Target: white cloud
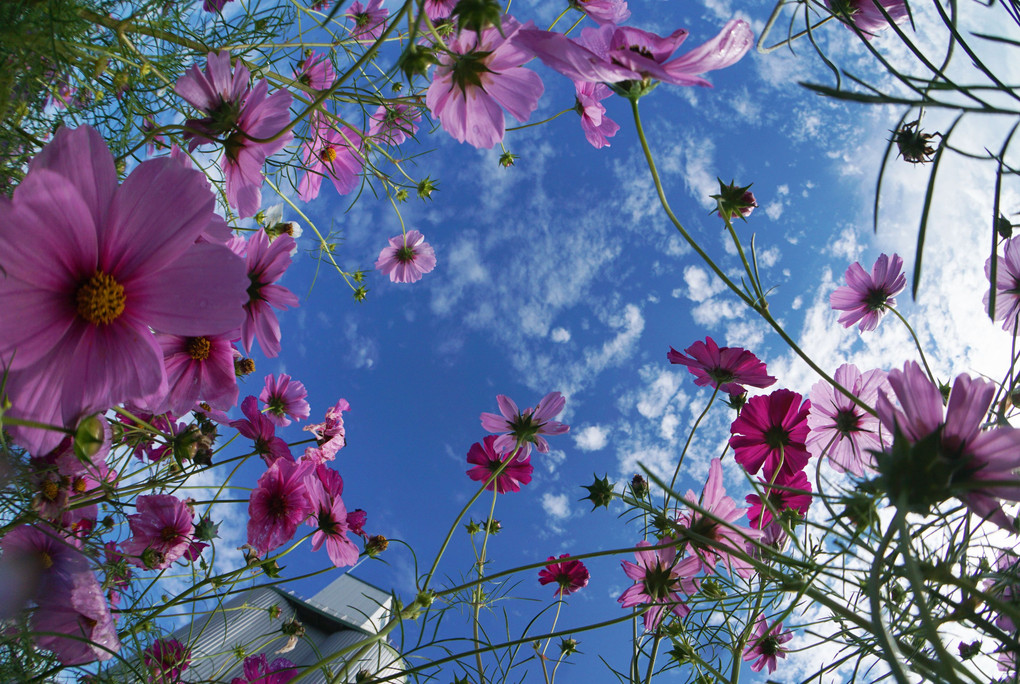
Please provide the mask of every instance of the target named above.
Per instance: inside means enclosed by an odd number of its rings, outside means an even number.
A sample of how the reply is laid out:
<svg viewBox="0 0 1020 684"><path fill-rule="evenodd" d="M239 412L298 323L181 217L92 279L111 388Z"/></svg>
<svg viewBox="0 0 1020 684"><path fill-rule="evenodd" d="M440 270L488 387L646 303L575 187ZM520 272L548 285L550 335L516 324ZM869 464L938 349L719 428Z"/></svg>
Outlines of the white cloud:
<svg viewBox="0 0 1020 684"><path fill-rule="evenodd" d="M555 495L547 492L543 494L541 503L544 511L550 517L558 520L562 520L568 517L570 513L569 501L566 494Z"/></svg>
<svg viewBox="0 0 1020 684"><path fill-rule="evenodd" d="M588 425L572 433L575 444L581 451L595 451L603 449L608 444L608 436L609 430L603 426L595 425Z"/></svg>
<svg viewBox="0 0 1020 684"><path fill-rule="evenodd" d="M553 342L562 343L570 341L571 337L571 333L566 329L562 327L555 327L550 334L550 338Z"/></svg>

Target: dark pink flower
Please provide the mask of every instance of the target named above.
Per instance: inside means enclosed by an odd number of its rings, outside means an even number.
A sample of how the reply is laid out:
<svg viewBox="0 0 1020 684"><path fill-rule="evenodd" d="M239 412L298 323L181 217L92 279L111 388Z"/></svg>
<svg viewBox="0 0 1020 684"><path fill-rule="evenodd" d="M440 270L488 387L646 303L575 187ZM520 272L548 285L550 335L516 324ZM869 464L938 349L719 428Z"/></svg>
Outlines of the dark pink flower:
<svg viewBox="0 0 1020 684"><path fill-rule="evenodd" d="M759 615L743 656L744 661L756 660L751 665L751 669L755 672L760 672L766 665L769 673L775 672L777 665L777 657L785 659L787 649L781 645L793 639L792 633L788 631L784 632L782 622L774 623L770 628L767 624L763 615Z"/></svg>
<svg viewBox="0 0 1020 684"><path fill-rule="evenodd" d="M421 120L421 112L418 108L399 103L392 103L379 106L370 116L371 122L368 134L383 144L394 146L402 143L417 132L417 122Z"/></svg>
<svg viewBox="0 0 1020 684"><path fill-rule="evenodd" d="M606 109L600 102L614 94L604 83L581 82L575 84L576 102L575 109L581 117L581 125L588 142L597 149L610 146L608 138L615 136L621 126L605 115Z"/></svg>
<svg viewBox="0 0 1020 684"><path fill-rule="evenodd" d="M149 671L149 684L179 684L181 674L188 669L191 661L191 652L179 641L173 638L167 639L160 638L155 640L152 644L143 651L143 659L146 667Z"/></svg>
<svg viewBox="0 0 1020 684"><path fill-rule="evenodd" d="M525 121L536 107L544 88L541 79L536 73L521 66L531 58L530 54L516 46L514 38L523 27L511 16L504 15L501 29L493 26L480 32L462 31L448 44L449 50L438 53L439 62L426 95L426 103L433 115L439 118L443 128L457 140L481 148L491 148L503 139L505 132L504 109L521 122Z"/></svg>
<svg viewBox="0 0 1020 684"><path fill-rule="evenodd" d="M359 554L357 546L350 541L347 534L349 530L347 510L339 494L329 492L315 472L305 476L305 483L311 508L307 524L317 528L312 537L312 551L318 551L325 542L330 560L337 567L351 567L357 562Z"/></svg>
<svg viewBox="0 0 1020 684"><path fill-rule="evenodd" d="M97 131L85 126L73 130L62 128L33 161L10 201L0 202L0 300L0 367L7 368L6 390L13 405L7 416L73 428L82 416L158 392L167 385L162 355L152 331L183 335L220 334L240 325L238 303L245 286L240 260L223 246L195 242L214 217L215 199L204 175L165 158L141 162L119 187L113 157ZM7 427L32 454L49 451L64 437L58 432L11 426Z"/></svg>
<svg viewBox="0 0 1020 684"><path fill-rule="evenodd" d="M326 55L308 51L294 69L294 78L300 83L314 90L326 90L332 86L336 77L335 71L332 64Z"/></svg>
<svg viewBox="0 0 1020 684"><path fill-rule="evenodd" d="M773 509L780 514L785 510L795 510L801 515L805 515L811 503L811 485L808 480L806 472L802 470L792 475L780 473L773 484L759 478L759 483L767 501L771 504L771 510L758 494L747 495L745 500L751 505L747 513L748 520L754 530L764 530L774 518Z"/></svg>
<svg viewBox="0 0 1020 684"><path fill-rule="evenodd" d="M577 7L599 24L617 24L628 19L631 15L626 1L622 0L576 0Z"/></svg>
<svg viewBox="0 0 1020 684"><path fill-rule="evenodd" d="M357 38L361 42L368 42L378 39L386 28L386 19L389 14L388 9L382 8L383 0L368 0L367 5L357 0L344 13L353 21L353 25L349 27L351 38Z"/></svg>
<svg viewBox="0 0 1020 684"><path fill-rule="evenodd" d="M376 268L389 276L392 282L409 283L420 281L422 275L432 271L436 264L435 252L430 244L426 242L423 234L416 230L411 230L403 234L389 238L389 245L382 250L375 264Z"/></svg>
<svg viewBox="0 0 1020 684"><path fill-rule="evenodd" d="M516 44L533 53L547 65L576 82L616 82L654 80L677 85L711 85L698 74L730 66L743 57L753 42L753 32L744 20L730 20L716 37L675 59L670 59L689 33L680 28L665 38L633 27L610 24L583 29L579 40L573 40L560 33L524 28L514 39Z"/></svg>
<svg viewBox="0 0 1020 684"><path fill-rule="evenodd" d="M194 528L192 520L193 515L185 502L172 495L155 494L138 496L135 504L137 513L127 516L132 536L121 545L122 552L129 562L139 567L149 569L165 569L187 552L191 545Z"/></svg>
<svg viewBox="0 0 1020 684"><path fill-rule="evenodd" d="M310 406L306 400L307 391L304 385L299 381L293 380L288 374L282 374L278 377L274 374L265 377L265 385L259 397L264 406L263 412L269 420L278 426L283 427L291 424L291 418L295 420L302 420L310 416Z"/></svg>
<svg viewBox="0 0 1020 684"><path fill-rule="evenodd" d="M480 417L482 428L489 432L500 434L493 443L493 448L500 453L510 453L517 449L516 456L522 459L530 454L531 443L541 453L547 453L550 449L542 434L555 435L564 434L569 430L569 426L551 419L559 414L565 406L565 400L559 392L550 392L534 407L521 411L513 401L504 395L497 395L497 400L502 416L483 412Z"/></svg>
<svg viewBox="0 0 1020 684"><path fill-rule="evenodd" d="M204 0L203 5L203 9L208 12L221 12L226 3L234 0Z"/></svg>
<svg viewBox="0 0 1020 684"><path fill-rule="evenodd" d="M349 194L358 186L364 163L361 153L362 139L360 134L346 126L337 131L324 117L314 117L310 127L309 137L304 146L304 163L306 171L298 185L298 196L306 202L318 197L323 177L328 176L339 194L344 195Z"/></svg>
<svg viewBox="0 0 1020 684"><path fill-rule="evenodd" d="M270 663L263 652L256 656L246 657L243 666L244 678L233 678L230 684L285 684L295 678L299 672L292 662L285 658L277 658Z"/></svg>
<svg viewBox="0 0 1020 684"><path fill-rule="evenodd" d="M931 506L953 496L964 502L974 514L1012 532L1011 520L1002 509L999 500L1020 501L1020 480L1015 473L1020 466L1020 430L1007 426L982 429L986 415L996 392L995 383L963 374L956 378L944 410L940 390L915 362L907 362L902 371L892 370L887 378L901 407L895 406L887 395L880 393L876 407L883 427L894 435L891 448L877 457L878 469L891 501L917 513L928 513Z"/></svg>
<svg viewBox="0 0 1020 684"><path fill-rule="evenodd" d="M475 481L484 482L488 481L510 456L508 453L499 453L492 447L497 438L494 434L483 438L483 444L475 443L471 446L467 455L467 461L476 466L466 471L469 478ZM530 463L530 457L526 456L521 460L516 459L504 467L494 482L490 482L486 488L487 492L495 490L500 494L520 491L521 486L531 483L533 467Z"/></svg>
<svg viewBox="0 0 1020 684"><path fill-rule="evenodd" d="M836 17L840 18L850 29L852 24L858 28L865 39L870 40L876 32L888 28L890 21L899 24L909 19L909 12L904 0L825 0L827 5ZM888 13L889 19L884 15L880 6Z"/></svg>
<svg viewBox="0 0 1020 684"><path fill-rule="evenodd" d="M1020 237L1007 239L1003 247L1003 257L997 257L996 287L996 297L994 317L994 321L1002 321L1002 329L1011 332L1016 332L1018 316L1020 316ZM991 258L985 262L985 275L990 281L991 275ZM983 299L986 311L989 303L990 293L986 292Z"/></svg>
<svg viewBox="0 0 1020 684"><path fill-rule="evenodd" d="M356 509L353 511L348 512L346 522L349 530L352 534L356 534L362 537L366 537L366 533L364 531L364 526L367 522L367 513L361 509Z"/></svg>
<svg viewBox="0 0 1020 684"><path fill-rule="evenodd" d="M262 557L293 538L297 528L310 514L311 506L305 480L313 465L307 462L297 463L278 458L263 474L251 494L249 504L249 521L247 527L248 544Z"/></svg>
<svg viewBox="0 0 1020 684"><path fill-rule="evenodd" d="M734 448L735 458L752 476L762 469L765 477L770 480L779 471L792 475L806 466L809 456L805 443L808 434L807 415L810 405L809 401L803 401L800 394L782 388L770 394L752 397L742 408L738 417L731 425L730 445Z"/></svg>
<svg viewBox="0 0 1020 684"><path fill-rule="evenodd" d="M570 560L570 554L562 554L558 560L552 556L548 557L549 564L539 572L539 583L543 585L556 583L557 587L555 595L560 596L569 595L587 586L590 578L589 572L583 563L578 560Z"/></svg>
<svg viewBox="0 0 1020 684"><path fill-rule="evenodd" d="M719 562L724 562L730 572L745 578L751 577L755 571L752 565L731 551L743 552L747 540L760 538L760 531L734 526L733 523L743 517L745 509L738 509L734 500L727 495L723 486L721 460L716 458L711 461L708 477L700 499L690 489L682 500L695 504L706 510L707 514L691 510L680 513L677 517L676 523L698 537L687 537L689 547L701 564L701 568L711 574Z"/></svg>
<svg viewBox="0 0 1020 684"><path fill-rule="evenodd" d="M673 364L687 365L689 371L696 376L695 385L700 386L708 385L733 395L742 394L747 387L765 388L775 383L777 379L767 374L765 364L749 351L738 347L719 347L711 337L706 337L705 342L697 341L684 350L688 357L671 347L666 358Z"/></svg>
<svg viewBox="0 0 1020 684"><path fill-rule="evenodd" d="M622 560L622 565L625 575L636 583L627 589L617 600L624 609L642 605L647 606L643 619L645 631L652 631L661 624L666 610L683 619L691 610L683 601L677 593L694 594L699 586L694 578L702 564L696 557L689 557L677 562L675 545L663 548L652 550L642 550L635 552L637 564ZM643 540L636 543L638 547L652 546L649 542ZM675 541L667 536L658 543L669 544Z"/></svg>
<svg viewBox="0 0 1020 684"><path fill-rule="evenodd" d="M246 418L228 422L230 426L238 430L241 435L253 440L255 453L260 454L268 467L280 459L293 462L294 458L286 441L275 435L275 424L266 417L259 409L256 397L250 395L241 403L241 409Z"/></svg>
<svg viewBox="0 0 1020 684"><path fill-rule="evenodd" d="M224 146L221 167L224 173L228 203L243 217L251 216L258 212L261 202L262 169L267 158L283 148L294 137L291 131L282 132L290 122L291 94L281 89L268 96L268 82L263 79L249 90L250 71L241 63L232 68L229 53L224 52L208 54L206 72L201 72L196 64L176 82L175 92L207 117L200 119L190 119L185 123L192 149L200 143L221 141ZM266 138L274 138L268 142L254 142Z"/></svg>
<svg viewBox="0 0 1020 684"><path fill-rule="evenodd" d="M870 276L857 261L847 269L845 275L847 285L839 287L830 295L830 305L832 309L842 311L838 322L848 328L859 321L859 330L863 332L876 329L887 308L896 305L895 295L904 289L906 281L902 271L903 260L895 253L891 258L885 254L881 254L875 262Z"/></svg>
<svg viewBox="0 0 1020 684"><path fill-rule="evenodd" d="M225 411L237 404L238 389L234 363L234 350L231 340L238 336L235 330L227 334L189 337L177 335L157 334L156 338L162 348L169 390L164 400L150 406L150 410L159 413L169 411L177 415L184 415L193 409L198 401L204 401L213 407Z"/></svg>
<svg viewBox="0 0 1020 684"><path fill-rule="evenodd" d="M891 442L892 434L881 430L878 417L867 412L826 381L820 381L812 388L810 396L811 406L807 419L810 432L806 441L807 452L818 458L827 453L834 468L842 472L850 472L859 477L874 470L873 452L884 450ZM875 369L862 373L853 364L843 364L835 371L834 380L869 406L875 406L879 393L889 391L885 370Z"/></svg>
<svg viewBox="0 0 1020 684"><path fill-rule="evenodd" d="M250 353L253 341L257 338L263 353L268 357L276 357L280 351L280 325L273 308L284 310L298 306L298 298L288 289L277 283L291 263L291 252L297 245L291 236L282 234L272 240L265 231L260 229L249 238L246 247L247 268L249 281L248 300L244 305L245 317L241 327L241 341L246 353Z"/></svg>

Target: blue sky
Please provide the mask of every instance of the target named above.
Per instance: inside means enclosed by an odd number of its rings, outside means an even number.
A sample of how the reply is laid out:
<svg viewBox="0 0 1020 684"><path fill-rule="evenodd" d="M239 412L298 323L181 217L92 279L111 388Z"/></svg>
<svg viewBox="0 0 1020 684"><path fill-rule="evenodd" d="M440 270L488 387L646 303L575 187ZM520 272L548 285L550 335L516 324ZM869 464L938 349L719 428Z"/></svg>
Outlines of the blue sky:
<svg viewBox="0 0 1020 684"><path fill-rule="evenodd" d="M556 555L627 547L642 537L618 504L591 513L582 486L606 474L622 486L642 465L670 475L690 425L709 397L682 367L667 364L666 352L712 335L720 344L748 347L764 360L780 386L806 393L816 379L767 328L725 291L667 223L644 165L626 101L616 97L603 103L622 129L606 150L587 145L575 115L569 112L545 126L509 133L505 145L520 158L510 170L497 165L498 153L458 144L441 131L419 137L433 152L419 159L415 171L440 183L431 201L411 200L400 208L407 227L421 230L437 252L438 268L415 285L392 284L378 272L368 273L369 300L359 305L339 278L323 266L312 290L314 242L307 227L284 283L302 298L299 309L281 314L284 351L278 359L261 359L242 393L258 394L264 374L287 372L307 386L314 421L341 396L352 404L346 419L348 444L334 463L344 477L346 506L368 511L367 531L409 543L423 573L454 516L477 489L465 475L467 448L484 437L478 414L496 411L497 393L530 407L549 391L564 392L570 433L551 440L552 453L534 456L535 479L519 493L499 497L495 516L504 526L488 547L494 571ZM713 90L661 86L641 102L643 120L673 208L688 229L730 274L739 267L720 221L710 211L717 178L751 184L761 207L737 229L746 246L754 232L773 311L816 360L831 371L842 362L891 369L914 357L906 332L891 318L867 338L838 326L827 300L849 262L859 259L869 269L878 253L898 251L912 269L914 237L928 169L893 161L887 174L880 231L872 234L871 205L881 154L899 113L894 108L845 105L808 93L796 81L831 82L829 73L804 41L796 53L750 54L735 66L710 75ZM1009 356L1009 337L985 319L981 310L992 175L988 167L955 158L940 177L921 296L915 304L906 293L899 300L943 379L961 372L1001 375ZM339 230L338 260L349 269L369 267L399 224L388 202L365 192L354 206L325 187L319 199L301 208L324 231ZM772 8L769 3L685 2L631 1L631 24L663 34L685 26L690 47L706 41L732 16L747 18L758 33ZM616 599L630 583L619 569L623 555L589 561L592 580L562 611L561 628L622 615ZM608 679L599 654L616 668L626 667L629 626L579 638L581 653L558 675L561 682ZM678 488L701 491L710 459L722 451L731 414L718 406L694 442ZM384 557L358 567L357 576L412 600L415 571L411 553L394 543ZM832 22L816 36L831 57L858 74L871 64L856 36ZM546 602L505 602L517 629L553 598L531 570L518 577L513 594ZM570 82L534 62L547 87L532 122L573 105ZM223 564L237 563L246 518L244 506L220 507ZM960 141L974 149L1000 145L1005 122L989 117L964 129ZM438 575L455 579L469 573L472 559L466 534L458 533ZM546 3L517 1L511 13L545 27L560 9ZM284 563L293 575L329 566L325 553L311 554L307 543ZM794 655L779 673L783 681L806 675L818 655ZM726 486L739 502L748 489L743 475L728 462ZM883 34L874 47L904 61L896 36ZM287 586L309 597L328 581L328 575ZM923 119L926 130L946 129L946 115L932 111ZM915 8L921 37L935 34L924 8ZM254 461L234 484L253 486L261 465ZM488 495L470 513L476 520L488 516ZM1003 206L1016 206L1017 190L1006 185ZM306 434L294 425L282 434L295 442ZM1009 83L1020 65L1002 62Z"/></svg>

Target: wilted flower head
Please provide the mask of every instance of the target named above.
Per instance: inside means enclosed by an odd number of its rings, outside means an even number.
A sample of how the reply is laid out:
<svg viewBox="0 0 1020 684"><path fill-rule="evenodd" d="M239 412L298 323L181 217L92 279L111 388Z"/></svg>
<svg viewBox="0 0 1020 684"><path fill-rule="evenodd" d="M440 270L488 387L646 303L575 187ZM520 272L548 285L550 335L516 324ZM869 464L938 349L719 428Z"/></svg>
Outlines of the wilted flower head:
<svg viewBox="0 0 1020 684"><path fill-rule="evenodd" d="M559 392L550 392L534 407L521 411L513 401L504 395L497 395L497 400L502 416L484 412L480 415L482 428L493 433L502 433L493 444L494 448L503 453L508 453L519 447L516 455L521 458L529 455L532 443L540 453L547 453L550 449L542 434L555 435L564 434L569 430L569 426L551 419L559 414L565 406L565 400Z"/></svg>

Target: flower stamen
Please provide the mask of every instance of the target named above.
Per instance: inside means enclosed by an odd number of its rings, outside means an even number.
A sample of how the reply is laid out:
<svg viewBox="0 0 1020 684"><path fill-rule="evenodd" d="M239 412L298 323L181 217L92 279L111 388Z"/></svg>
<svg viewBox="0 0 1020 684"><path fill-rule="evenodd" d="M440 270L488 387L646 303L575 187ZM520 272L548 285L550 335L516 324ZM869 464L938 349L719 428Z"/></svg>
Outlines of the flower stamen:
<svg viewBox="0 0 1020 684"><path fill-rule="evenodd" d="M125 310L126 298L123 286L116 281L114 277L102 271L96 271L94 275L80 285L75 294L75 302L77 313L88 322L94 325L108 325L118 318Z"/></svg>

